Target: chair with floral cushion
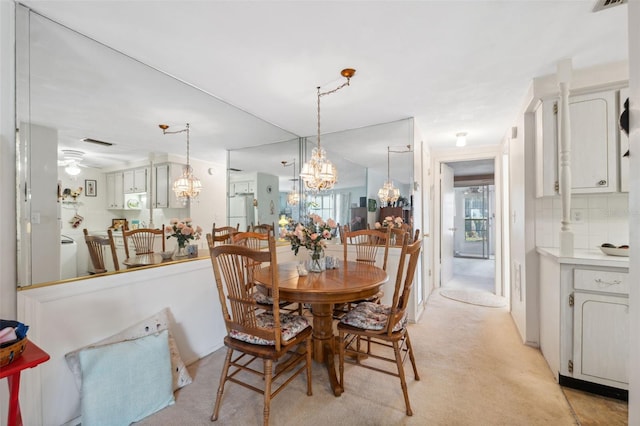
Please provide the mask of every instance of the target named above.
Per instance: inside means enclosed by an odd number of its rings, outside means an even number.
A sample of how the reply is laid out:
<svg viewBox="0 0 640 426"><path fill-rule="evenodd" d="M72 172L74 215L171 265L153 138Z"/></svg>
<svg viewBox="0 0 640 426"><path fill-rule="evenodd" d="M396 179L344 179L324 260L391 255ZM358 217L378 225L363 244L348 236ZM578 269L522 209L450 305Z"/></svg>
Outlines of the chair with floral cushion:
<svg viewBox="0 0 640 426"><path fill-rule="evenodd" d="M213 239L214 243L218 243L215 245L224 244L231 244L231 238L234 233L239 232L239 222L235 228L231 226L216 227L216 223L213 223L212 232L211 234Z"/></svg>
<svg viewBox="0 0 640 426"><path fill-rule="evenodd" d="M227 331L224 341L227 351L223 367L211 420L217 420L226 382L232 382L262 394L264 398L263 421L266 426L269 421L271 399L297 376L306 371L307 395L312 395L311 352L312 327L304 316L280 313L279 306L279 283L278 268L271 268L273 311L260 311L254 298L251 268L256 264L269 263L273 265L277 264L274 236L268 236L266 251L258 251L242 245L232 244L210 247L210 254L223 317ZM261 389L255 386L256 381L244 381L245 377L252 374L260 376L265 388ZM286 357L284 368L274 368L274 363ZM254 363L262 360L262 369Z"/></svg>
<svg viewBox="0 0 640 426"><path fill-rule="evenodd" d="M400 381L408 417L412 414L405 377L403 363L408 355L413 368L415 380L420 380L407 327L407 308L421 248L421 240L408 244L409 234L405 234L403 241L396 278L392 305L377 304L369 302L362 302L344 316L337 325L339 336L339 384L346 390L344 382L344 371L345 355L352 357L354 363L360 366L398 377ZM382 360L396 364L396 372L381 368L380 363L374 360ZM386 352L376 353L370 349L382 346L384 351L393 348L394 356L390 357ZM368 343L364 349L361 339L366 339Z"/></svg>

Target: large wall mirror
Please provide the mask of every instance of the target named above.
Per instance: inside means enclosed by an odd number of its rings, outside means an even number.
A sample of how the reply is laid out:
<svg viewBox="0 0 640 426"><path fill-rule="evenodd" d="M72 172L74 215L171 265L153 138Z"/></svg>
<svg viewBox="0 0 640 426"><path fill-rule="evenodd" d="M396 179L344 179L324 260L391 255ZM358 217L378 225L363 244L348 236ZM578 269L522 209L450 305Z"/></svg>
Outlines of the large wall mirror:
<svg viewBox="0 0 640 426"><path fill-rule="evenodd" d="M17 197L18 255L18 286L88 275L91 267L82 231L104 232L120 219L158 228L172 217L193 216L207 232L213 221L227 221L224 200L226 181L226 157L228 149L297 140L296 136L234 107L208 94L59 24L21 5L16 6L17 78L17 121L19 132ZM191 123L191 161L201 165L197 170L205 188L198 203L188 206L172 204L162 208L152 205L152 187L125 198L117 209L109 206L108 176L111 172L142 167L148 170L147 185L152 185L153 165L162 163L183 164L186 156L186 141L184 135L163 135L158 126L162 122L177 130ZM80 173L72 176L64 171L70 160L69 151L78 151ZM217 217L211 214L211 204L222 211ZM106 142L113 145L92 142L85 139Z"/></svg>
<svg viewBox="0 0 640 426"><path fill-rule="evenodd" d="M338 169L338 182L332 190L315 193L304 191L304 186L299 179L300 166L309 156L316 143L316 137L306 137L280 143L229 151L229 224L244 229L252 223L275 223L283 233L287 226L305 220L306 214L315 213L325 218L333 218L341 225L348 225L353 229L361 229L374 226L381 213L381 205L377 195L378 190L389 177L400 190L402 200L394 205L404 210L406 219L412 217L413 161L413 119L399 121L321 135L321 141L329 159ZM265 187L258 182L265 178L276 190L273 182L277 182L279 196L274 213L270 216L260 207L270 202ZM298 194L297 201L291 202L289 195L292 191ZM370 200L375 200L375 207L369 211ZM387 162L387 148L392 151Z"/></svg>

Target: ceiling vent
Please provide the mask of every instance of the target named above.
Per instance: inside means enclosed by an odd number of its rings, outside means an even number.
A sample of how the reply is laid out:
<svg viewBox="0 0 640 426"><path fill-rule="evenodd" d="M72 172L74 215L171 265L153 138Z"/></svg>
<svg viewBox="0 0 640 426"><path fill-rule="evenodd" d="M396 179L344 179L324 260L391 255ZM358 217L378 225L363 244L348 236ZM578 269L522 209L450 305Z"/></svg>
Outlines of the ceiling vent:
<svg viewBox="0 0 640 426"><path fill-rule="evenodd" d="M110 146L114 145L113 143L97 140L90 138L83 138L82 141L84 142L96 144L104 146Z"/></svg>
<svg viewBox="0 0 640 426"><path fill-rule="evenodd" d="M597 12L603 10L609 9L615 6L621 5L627 3L627 0L597 0L595 5L593 9L593 12Z"/></svg>

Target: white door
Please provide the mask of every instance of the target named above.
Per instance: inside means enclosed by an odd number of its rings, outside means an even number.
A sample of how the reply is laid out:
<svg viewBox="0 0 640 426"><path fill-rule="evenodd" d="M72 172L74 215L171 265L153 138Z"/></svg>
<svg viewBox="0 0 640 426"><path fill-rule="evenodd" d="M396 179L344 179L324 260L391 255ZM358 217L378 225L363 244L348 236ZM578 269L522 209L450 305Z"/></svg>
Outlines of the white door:
<svg viewBox="0 0 640 426"><path fill-rule="evenodd" d="M440 286L442 286L452 279L453 275L453 264L454 234L456 229L454 225L454 220L456 212L455 205L454 180L454 173L452 168L446 164L441 163L441 237L440 260L441 264L440 269Z"/></svg>

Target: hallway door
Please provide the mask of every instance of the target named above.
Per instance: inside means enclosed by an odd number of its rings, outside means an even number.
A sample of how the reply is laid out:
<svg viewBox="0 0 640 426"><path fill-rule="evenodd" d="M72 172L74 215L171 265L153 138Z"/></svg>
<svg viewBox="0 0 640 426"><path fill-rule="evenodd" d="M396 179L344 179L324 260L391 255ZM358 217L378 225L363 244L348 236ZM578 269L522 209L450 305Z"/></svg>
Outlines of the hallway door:
<svg viewBox="0 0 640 426"><path fill-rule="evenodd" d="M454 184L454 172L452 168L445 163L441 163L441 227L440 232L441 236L440 259L441 264L440 269L440 286L442 286L452 279L453 275L454 237L456 229L454 225L454 219L456 214Z"/></svg>

